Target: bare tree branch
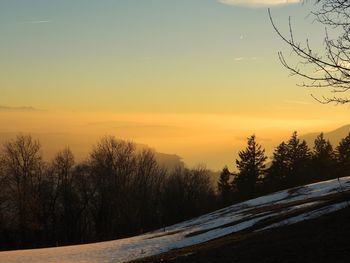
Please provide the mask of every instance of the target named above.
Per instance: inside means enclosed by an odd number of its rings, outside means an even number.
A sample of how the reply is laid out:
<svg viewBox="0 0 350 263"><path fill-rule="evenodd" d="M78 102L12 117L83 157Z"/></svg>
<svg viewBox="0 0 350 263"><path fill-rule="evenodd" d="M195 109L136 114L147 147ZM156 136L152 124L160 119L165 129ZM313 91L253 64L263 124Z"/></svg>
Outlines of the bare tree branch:
<svg viewBox="0 0 350 263"><path fill-rule="evenodd" d="M274 30L281 39L290 46L292 53L300 60L295 66L288 62L282 52L278 52L278 56L281 63L285 68L289 70L292 76L300 76L308 81L299 85L304 87L321 88L330 88L330 92L337 94L330 97L324 96L320 99L312 95L312 97L321 103L327 103L346 104L350 101L344 93L350 90L350 0L317 0L316 4L320 5L320 9L311 13L315 16L315 20L325 26L324 50L322 55L314 51L310 45L307 38L305 44L295 41L291 20L289 17L289 37L283 35L274 22L270 8L268 11L269 17ZM338 36L331 38L329 34L330 30Z"/></svg>

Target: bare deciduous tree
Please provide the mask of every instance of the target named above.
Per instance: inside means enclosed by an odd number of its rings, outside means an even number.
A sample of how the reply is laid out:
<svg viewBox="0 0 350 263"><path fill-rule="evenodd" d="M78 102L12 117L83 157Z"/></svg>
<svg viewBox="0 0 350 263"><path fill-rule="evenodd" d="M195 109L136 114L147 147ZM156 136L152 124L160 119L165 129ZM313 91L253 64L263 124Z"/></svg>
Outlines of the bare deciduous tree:
<svg viewBox="0 0 350 263"><path fill-rule="evenodd" d="M40 197L40 193L42 169L42 164L41 147L38 141L34 140L31 136L20 135L15 139L4 144L2 153L0 157L1 161L1 169L4 176L2 180L7 187L10 198L9 198L13 213L13 222L18 225L20 244L25 244L27 237L27 229L37 227L37 222L39 215L38 201Z"/></svg>
<svg viewBox="0 0 350 263"><path fill-rule="evenodd" d="M271 13L269 9L269 16L274 29L284 42L290 46L294 55L298 58L299 62L295 65L287 61L282 52L277 52L282 65L290 71L291 75L301 76L305 81L300 85L306 87L319 88L329 88L333 95L320 98L312 95L316 100L322 103L333 103L342 104L349 103L350 100L345 93L350 90L350 1L346 0L316 0L315 6L319 8L312 13L316 21L325 26L324 49L322 53L317 52L310 46L308 38L303 44L295 40L290 18L289 19L289 36L284 36L274 23Z"/></svg>
<svg viewBox="0 0 350 263"><path fill-rule="evenodd" d="M75 209L73 207L73 185L72 178L74 163L74 158L73 154L69 148L65 148L65 149L58 153L54 159L52 163L53 170L56 175L58 184L58 196L62 205L62 225L64 230L65 236L65 242L68 242L70 234L71 235Z"/></svg>

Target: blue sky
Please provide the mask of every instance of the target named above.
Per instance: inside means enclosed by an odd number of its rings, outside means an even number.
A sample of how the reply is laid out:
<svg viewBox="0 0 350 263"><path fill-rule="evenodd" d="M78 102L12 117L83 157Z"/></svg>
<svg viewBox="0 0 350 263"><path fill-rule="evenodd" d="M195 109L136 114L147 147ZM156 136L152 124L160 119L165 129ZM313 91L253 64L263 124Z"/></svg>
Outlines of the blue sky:
<svg viewBox="0 0 350 263"><path fill-rule="evenodd" d="M94 109L103 108L107 110L132 110L136 105L124 101L117 108L106 98L96 95L96 90L125 98L135 96L138 105L143 104L139 95L148 98L145 90L151 90L159 96L152 107L144 106L137 110L165 111L164 106L160 104L158 99L167 100L164 90L170 92L177 88L176 104L172 102L171 111L186 107L181 102L188 93L192 96L203 90L208 94L203 97L204 103L196 106L203 110L213 94L210 90L216 84L222 86L221 91L230 95L236 94L239 86L245 86L246 76L263 68L279 76L280 81L286 80L287 74L282 76L276 52L284 46L274 33L268 19L266 6L255 8L244 6L227 5L215 0L136 0L102 1L82 0L70 1L64 0L58 1L30 0L32 1L5 0L0 3L0 32L3 38L0 48L3 95L3 100L0 104L12 104L8 106L28 104L43 108ZM305 7L296 4L273 7L273 13L277 20L285 27L289 15L296 17L297 23L302 14L306 15ZM84 89L86 94L99 98L100 102L96 105L80 95ZM258 83L252 82L248 85L252 90L257 89ZM16 96L22 91L28 93L25 98ZM307 27L301 26L301 36L305 35ZM70 90L71 100L67 99L65 95ZM274 86L277 84L265 82L265 86ZM243 92L243 97L251 94ZM185 110L194 111L191 107ZM207 76L201 81L203 75Z"/></svg>
<svg viewBox="0 0 350 263"><path fill-rule="evenodd" d="M296 38L303 42L307 37L316 48L321 48L324 28L312 22L312 17L307 18L312 4L281 4L281 0L153 0L61 0L57 1L41 0L1 0L0 5L0 106L7 110L0 111L1 132L47 134L57 133L87 138L84 146L78 145L75 149L82 149L106 133L153 146L161 151L180 154L190 164L205 162L211 167L220 168L227 163L245 142L245 138L253 133L271 146L295 130L306 132L334 128L347 121L347 112L341 109L319 104L310 97L312 91L295 86L300 80L289 76L278 60L277 53L281 49L292 62L295 58L289 56L290 51L272 29L266 8L270 7L276 23L283 33L288 33L288 17L291 16ZM33 107L44 111L19 112L11 113L11 109L24 106ZM127 122L133 122L132 128L116 129ZM101 123L93 128L86 128L89 123Z"/></svg>

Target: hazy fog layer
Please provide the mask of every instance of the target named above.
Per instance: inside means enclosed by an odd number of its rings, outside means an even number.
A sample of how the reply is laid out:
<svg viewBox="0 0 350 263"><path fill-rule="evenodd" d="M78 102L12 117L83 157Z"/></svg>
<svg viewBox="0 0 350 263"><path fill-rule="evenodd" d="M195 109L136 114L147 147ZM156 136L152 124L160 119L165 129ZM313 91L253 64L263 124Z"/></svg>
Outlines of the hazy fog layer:
<svg viewBox="0 0 350 263"><path fill-rule="evenodd" d="M160 152L177 154L184 158L185 163L191 166L204 163L211 169L220 169L226 164L232 167L238 151L245 146L246 138L253 133L257 134L258 141L271 153L273 147L283 140L288 138L294 130L298 130L300 134L332 130L346 123L344 117L332 118L328 116L322 118L312 115L305 118L301 115L294 117L269 113L269 117L249 114L234 115L220 114L177 114L127 113L123 114L101 113L61 112L26 110L15 110L0 111L0 141L4 141L19 133L31 133L34 137L39 138L43 146L45 156L49 158L56 152L69 144L78 159L84 159L98 139L105 135L112 135L122 139L128 139L141 144L146 144Z"/></svg>

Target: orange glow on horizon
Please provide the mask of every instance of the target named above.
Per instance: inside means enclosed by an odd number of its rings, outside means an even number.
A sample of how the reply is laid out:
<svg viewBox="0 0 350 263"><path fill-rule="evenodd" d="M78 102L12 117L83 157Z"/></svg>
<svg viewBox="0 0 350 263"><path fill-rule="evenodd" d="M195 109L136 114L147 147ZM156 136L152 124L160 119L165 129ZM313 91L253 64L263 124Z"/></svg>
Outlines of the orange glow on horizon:
<svg viewBox="0 0 350 263"><path fill-rule="evenodd" d="M146 144L160 152L176 154L184 158L185 163L191 166L201 163L207 164L209 168L219 169L226 165L232 165L238 150L245 146L246 138L253 133L257 135L258 140L267 150L270 155L273 148L280 142L288 138L293 131L297 130L301 134L331 130L339 127L344 124L340 118L329 121L315 117L310 119L301 117L297 118L292 116L278 116L278 114L245 115L223 114L185 114L163 113L117 113L95 112L69 112L33 111L31 112L0 112L0 120L2 124L0 129L1 142L19 133L29 133L38 138L42 143L45 155L50 158L56 152L69 144L79 160L86 158L93 145L104 135L113 135L121 139L131 140L137 143Z"/></svg>

